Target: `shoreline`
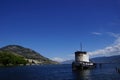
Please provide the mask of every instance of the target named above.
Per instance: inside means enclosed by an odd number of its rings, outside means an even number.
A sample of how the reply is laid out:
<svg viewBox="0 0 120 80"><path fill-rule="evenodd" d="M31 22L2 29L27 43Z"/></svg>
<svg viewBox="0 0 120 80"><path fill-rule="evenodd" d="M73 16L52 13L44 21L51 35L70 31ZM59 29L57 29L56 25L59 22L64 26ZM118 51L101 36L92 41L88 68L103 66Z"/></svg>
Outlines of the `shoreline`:
<svg viewBox="0 0 120 80"><path fill-rule="evenodd" d="M58 64L25 64L27 65L22 64L12 65L13 64L8 65L4 65L0 64L0 68L3 67L11 67L24 66L28 66L41 65L60 65Z"/></svg>

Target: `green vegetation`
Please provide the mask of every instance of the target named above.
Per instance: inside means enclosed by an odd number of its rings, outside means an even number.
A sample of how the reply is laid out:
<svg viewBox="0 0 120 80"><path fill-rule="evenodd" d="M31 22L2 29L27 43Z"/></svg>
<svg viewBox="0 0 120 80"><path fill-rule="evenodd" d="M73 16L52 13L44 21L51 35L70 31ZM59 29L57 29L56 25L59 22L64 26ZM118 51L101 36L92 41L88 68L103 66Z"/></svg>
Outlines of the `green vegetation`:
<svg viewBox="0 0 120 80"><path fill-rule="evenodd" d="M18 55L16 55L8 51L0 51L0 64L6 66L10 65L14 65L25 64L23 65L27 64L27 61L24 59L25 58Z"/></svg>
<svg viewBox="0 0 120 80"><path fill-rule="evenodd" d="M7 53L13 53L15 55L17 55L17 56L13 56L17 58L16 60L15 58L15 62L13 58L11 62L13 63L11 64L18 64L19 63L20 64L22 62L23 63L24 62L23 58L22 59L23 61L21 61L21 57L20 60L18 57L18 54L20 58L20 56L24 57L28 62L28 64L58 64L58 62L53 61L48 58L47 58L43 56L39 53L31 49L27 48L17 45L10 45L0 48L0 51L7 51ZM5 54L4 56L6 56ZM31 61L32 59L32 63Z"/></svg>

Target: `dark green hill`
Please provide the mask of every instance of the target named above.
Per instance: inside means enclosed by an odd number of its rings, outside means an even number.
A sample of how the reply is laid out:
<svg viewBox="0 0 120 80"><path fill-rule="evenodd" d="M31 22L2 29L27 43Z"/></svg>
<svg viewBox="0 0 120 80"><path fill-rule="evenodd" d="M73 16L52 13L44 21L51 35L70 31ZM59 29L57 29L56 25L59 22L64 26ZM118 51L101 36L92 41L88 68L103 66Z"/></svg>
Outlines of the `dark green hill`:
<svg viewBox="0 0 120 80"><path fill-rule="evenodd" d="M28 63L25 59L24 57L13 54L11 52L7 51L0 51L0 63L1 67L3 64L4 66L13 65L23 64L26 65Z"/></svg>
<svg viewBox="0 0 120 80"><path fill-rule="evenodd" d="M56 64L58 63L47 58L36 52L35 51L28 48L23 47L18 45L9 45L7 46L6 46L2 48L0 48L0 51L7 51L15 55L18 55L23 57L30 62L38 64Z"/></svg>

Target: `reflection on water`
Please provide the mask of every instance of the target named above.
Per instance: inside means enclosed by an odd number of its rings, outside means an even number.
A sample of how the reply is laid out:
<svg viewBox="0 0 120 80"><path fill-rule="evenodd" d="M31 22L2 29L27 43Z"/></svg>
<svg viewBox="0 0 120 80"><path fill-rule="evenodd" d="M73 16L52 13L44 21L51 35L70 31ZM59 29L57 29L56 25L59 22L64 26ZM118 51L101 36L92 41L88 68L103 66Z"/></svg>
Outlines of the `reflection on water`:
<svg viewBox="0 0 120 80"><path fill-rule="evenodd" d="M90 70L79 70L77 71L73 71L74 77L75 75L75 80L90 80Z"/></svg>
<svg viewBox="0 0 120 80"><path fill-rule="evenodd" d="M37 65L33 66L22 66L14 67L0 68L0 80L120 80L120 75L117 71L116 73L116 67L119 67L120 65L120 64L104 64L106 65L102 65L102 67L98 67L94 69L86 70L72 71L72 66L70 65L45 65L35 66Z"/></svg>
<svg viewBox="0 0 120 80"><path fill-rule="evenodd" d="M103 65L98 65L97 68L86 70L73 71L73 73L75 80L120 80L120 73L119 73L116 71L116 67L120 67L120 64L101 64Z"/></svg>

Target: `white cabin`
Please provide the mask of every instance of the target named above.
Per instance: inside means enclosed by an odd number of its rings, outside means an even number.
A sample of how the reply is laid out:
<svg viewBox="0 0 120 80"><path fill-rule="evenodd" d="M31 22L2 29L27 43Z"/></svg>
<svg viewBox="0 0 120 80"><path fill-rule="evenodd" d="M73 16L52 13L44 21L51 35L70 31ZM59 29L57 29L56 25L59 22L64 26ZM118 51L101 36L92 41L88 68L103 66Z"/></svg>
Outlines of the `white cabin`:
<svg viewBox="0 0 120 80"><path fill-rule="evenodd" d="M89 55L85 52L81 51L77 51L76 53L75 51L75 62L90 62L89 59Z"/></svg>

